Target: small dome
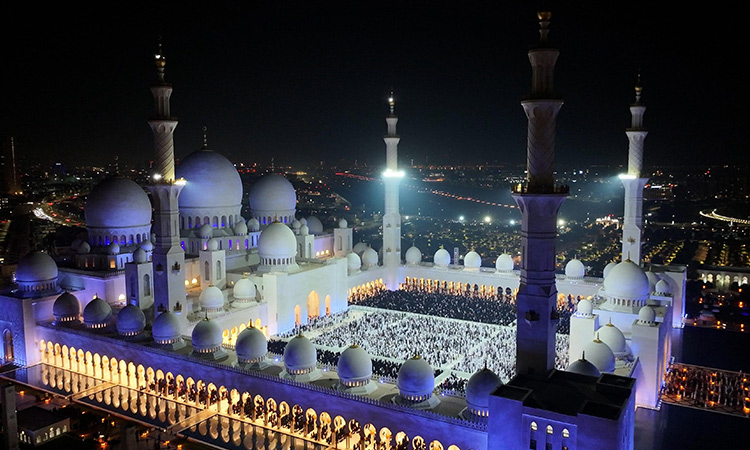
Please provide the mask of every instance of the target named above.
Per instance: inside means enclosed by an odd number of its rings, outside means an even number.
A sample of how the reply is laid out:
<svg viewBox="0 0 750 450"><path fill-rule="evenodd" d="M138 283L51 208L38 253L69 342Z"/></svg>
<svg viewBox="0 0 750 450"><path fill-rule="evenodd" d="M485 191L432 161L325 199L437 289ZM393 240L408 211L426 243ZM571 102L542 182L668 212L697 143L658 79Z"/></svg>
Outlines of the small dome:
<svg viewBox="0 0 750 450"><path fill-rule="evenodd" d="M233 288L233 297L236 299L246 300L249 299L255 299L257 293L255 284L250 280L246 278L242 278L236 282Z"/></svg>
<svg viewBox="0 0 750 450"><path fill-rule="evenodd" d="M360 269L362 264L360 257L355 253L353 252L348 254L347 255L347 269L350 271L356 271Z"/></svg>
<svg viewBox="0 0 750 450"><path fill-rule="evenodd" d="M656 315L655 310L650 306L646 305L639 310L639 314L638 323L642 325L652 325L655 323Z"/></svg>
<svg viewBox="0 0 750 450"><path fill-rule="evenodd" d="M593 306L590 300L582 299L577 303L576 312L576 316L581 317L591 317L593 312Z"/></svg>
<svg viewBox="0 0 750 450"><path fill-rule="evenodd" d="M116 320L116 327L120 335L129 336L140 334L144 329L146 324L146 319L142 310L135 305L129 304L118 313Z"/></svg>
<svg viewBox="0 0 750 450"><path fill-rule="evenodd" d="M591 341L584 345L583 351L584 351L587 359L601 372L613 372L615 369L615 356L614 354L608 345L599 339Z"/></svg>
<svg viewBox="0 0 750 450"><path fill-rule="evenodd" d="M566 371L580 374L590 376L599 377L600 373L596 366L586 359L585 358L585 352L584 350L582 357L569 365Z"/></svg>
<svg viewBox="0 0 750 450"><path fill-rule="evenodd" d="M248 228L246 223L242 220L239 221L239 222L235 224L233 229L235 234L241 236L246 235L248 231Z"/></svg>
<svg viewBox="0 0 750 450"><path fill-rule="evenodd" d="M71 243L70 248L71 250L76 251L79 245L83 242L85 242L81 239L74 239Z"/></svg>
<svg viewBox="0 0 750 450"><path fill-rule="evenodd" d="M427 361L418 356L409 359L402 364L397 376L397 386L402 397L408 400L417 401L422 401L427 399L431 396L434 389L434 371Z"/></svg>
<svg viewBox="0 0 750 450"><path fill-rule="evenodd" d="M299 230L299 234L303 236L306 236L310 234L309 229L310 228L306 225L301 225L298 230Z"/></svg>
<svg viewBox="0 0 750 450"><path fill-rule="evenodd" d="M369 248L364 242L359 242L354 245L352 251L355 253L360 256Z"/></svg>
<svg viewBox="0 0 750 450"><path fill-rule="evenodd" d="M90 253L91 249L90 245L89 243L84 241L79 244L76 248L76 252L79 254L86 254Z"/></svg>
<svg viewBox="0 0 750 450"><path fill-rule="evenodd" d="M606 344L608 345L615 355L621 355L627 352L626 342L623 334L617 327L612 324L610 319L608 323L601 327L597 331L598 338Z"/></svg>
<svg viewBox="0 0 750 450"><path fill-rule="evenodd" d="M207 241L206 245L206 249L209 251L215 251L219 250L219 239L215 238L212 238Z"/></svg>
<svg viewBox="0 0 750 450"><path fill-rule="evenodd" d="M322 222L315 216L311 216L307 218L307 225L310 234L322 234L324 229Z"/></svg>
<svg viewBox="0 0 750 450"><path fill-rule="evenodd" d="M239 207L241 203L243 194L243 187L239 174L233 164L222 154L206 149L202 149L193 152L181 160L175 167L176 177L185 179L186 183L179 195L178 201L180 210L188 208L207 209Z"/></svg>
<svg viewBox="0 0 750 450"><path fill-rule="evenodd" d="M107 254L112 255L116 255L120 253L120 246L117 242L113 241L106 248L106 250Z"/></svg>
<svg viewBox="0 0 750 450"><path fill-rule="evenodd" d="M378 254L373 248L368 248L362 255L362 264L366 267L373 267L378 265Z"/></svg>
<svg viewBox="0 0 750 450"><path fill-rule="evenodd" d="M302 224L299 220L295 218L292 222L291 225L291 227L295 230L299 230Z"/></svg>
<svg viewBox="0 0 750 450"><path fill-rule="evenodd" d="M80 314L80 302L74 294L67 292L65 292L56 299L53 305L53 314L57 322L65 322L75 320L77 320Z"/></svg>
<svg viewBox="0 0 750 450"><path fill-rule="evenodd" d="M260 230L260 224L258 220L259 219L253 217L253 218L249 219L247 222L248 231L252 232L256 232Z"/></svg>
<svg viewBox="0 0 750 450"><path fill-rule="evenodd" d="M112 316L112 310L110 305L104 300L98 297L94 297L86 306L83 311L83 319L86 326L90 328L100 328L106 326L109 322Z"/></svg>
<svg viewBox="0 0 750 450"><path fill-rule="evenodd" d="M464 257L464 267L468 269L477 269L481 267L481 257L478 253L474 251L469 251Z"/></svg>
<svg viewBox="0 0 750 450"><path fill-rule="evenodd" d="M466 400L471 412L478 415L487 415L489 407L489 396L498 386L502 385L502 381L500 377L491 370L485 367L472 375L466 385Z"/></svg>
<svg viewBox="0 0 750 450"><path fill-rule="evenodd" d="M223 342L222 329L213 321L205 319L198 322L193 329L191 336L191 343L194 350L199 353L210 353L219 350Z"/></svg>
<svg viewBox="0 0 750 450"><path fill-rule="evenodd" d="M274 217L279 216L292 215L297 203L297 197L293 186L283 175L277 174L269 174L263 176L254 183L249 193L249 205L254 217Z"/></svg>
<svg viewBox="0 0 750 450"><path fill-rule="evenodd" d="M614 262L611 262L607 264L603 270L603 278L605 278L606 279L611 270L618 264Z"/></svg>
<svg viewBox="0 0 750 450"><path fill-rule="evenodd" d="M139 247L133 254L133 262L138 263L136 264L144 263L148 261L148 256L146 252L141 248Z"/></svg>
<svg viewBox="0 0 750 450"><path fill-rule="evenodd" d="M496 270L500 272L511 272L514 267L514 262L512 257L509 254L506 253L499 255L496 261Z"/></svg>
<svg viewBox="0 0 750 450"><path fill-rule="evenodd" d="M343 218L339 221L338 226L339 228L343 229L348 228L348 222Z"/></svg>
<svg viewBox="0 0 750 450"><path fill-rule="evenodd" d="M85 221L89 229L94 228L119 230L126 228L150 227L152 216L152 207L148 196L142 187L130 179L115 175L100 182L91 190L87 197L84 209Z"/></svg>
<svg viewBox="0 0 750 450"><path fill-rule="evenodd" d="M346 349L340 354L338 362L338 375L342 384L346 386L355 386L364 384L368 382L372 375L372 362L370 357L364 349L354 344Z"/></svg>
<svg viewBox="0 0 750 450"><path fill-rule="evenodd" d="M204 289L203 289L199 297L199 302L202 309L209 312L223 309L224 303L224 296L222 292L217 286L210 285Z"/></svg>
<svg viewBox="0 0 750 450"><path fill-rule="evenodd" d="M32 283L55 280L58 276L58 269L54 260L46 253L38 251L34 251L21 258L16 269L16 282Z"/></svg>
<svg viewBox="0 0 750 450"><path fill-rule="evenodd" d="M607 297L627 299L644 299L648 297L650 292L649 281L645 273L640 267L630 260L626 260L618 264L612 268L608 275L604 280L603 284Z"/></svg>
<svg viewBox="0 0 750 450"><path fill-rule="evenodd" d="M565 274L567 278L572 279L582 279L585 275L586 270L583 264L580 260L576 259L572 259L566 264L565 269Z"/></svg>
<svg viewBox="0 0 750 450"><path fill-rule="evenodd" d="M296 248L297 244L296 237L290 228L284 224L279 222L273 222L262 231L258 240L258 252L261 259L266 258L290 258L295 256L297 252Z"/></svg>
<svg viewBox="0 0 750 450"><path fill-rule="evenodd" d="M405 258L407 264L415 265L421 263L422 259L422 252L416 246L412 246L406 251Z"/></svg>
<svg viewBox="0 0 750 450"><path fill-rule="evenodd" d="M153 251L153 244L150 240L146 240L140 243L140 248L147 252L152 251Z"/></svg>
<svg viewBox="0 0 750 450"><path fill-rule="evenodd" d="M670 296L672 295L672 291L671 287L668 282L664 279L660 279L656 284L654 290L657 295L664 296Z"/></svg>
<svg viewBox="0 0 750 450"><path fill-rule="evenodd" d="M213 230L210 224L206 223L199 227L198 231L197 232L199 238L204 239L210 239L213 235Z"/></svg>
<svg viewBox="0 0 750 450"><path fill-rule="evenodd" d="M434 255L433 260L435 265L444 267L449 265L451 260L450 253L442 247L436 251Z"/></svg>
<svg viewBox="0 0 750 450"><path fill-rule="evenodd" d="M300 334L289 341L286 346L283 354L284 362L287 372L291 374L301 374L310 372L315 369L317 362L317 354L315 348L308 338Z"/></svg>
<svg viewBox="0 0 750 450"><path fill-rule="evenodd" d="M300 218L299 220L301 225L307 225L307 219L303 218Z"/></svg>
<svg viewBox="0 0 750 450"><path fill-rule="evenodd" d="M249 363L258 361L265 357L268 352L268 343L264 334L257 328L251 326L242 331L237 338L235 345L235 349L239 363Z"/></svg>
<svg viewBox="0 0 750 450"><path fill-rule="evenodd" d="M180 339L182 334L182 323L177 315L168 311L160 314L155 318L152 327L152 334L154 341L158 344L170 344Z"/></svg>

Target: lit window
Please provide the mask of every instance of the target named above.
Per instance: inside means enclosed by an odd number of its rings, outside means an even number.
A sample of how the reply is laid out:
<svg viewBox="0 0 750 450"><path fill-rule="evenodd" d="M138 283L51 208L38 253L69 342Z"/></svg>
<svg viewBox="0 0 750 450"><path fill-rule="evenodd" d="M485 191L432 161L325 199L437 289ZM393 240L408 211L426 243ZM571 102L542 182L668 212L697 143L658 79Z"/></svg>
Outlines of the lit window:
<svg viewBox="0 0 750 450"><path fill-rule="evenodd" d="M547 435L548 434L553 434L553 429L551 425L548 425L546 428Z"/></svg>

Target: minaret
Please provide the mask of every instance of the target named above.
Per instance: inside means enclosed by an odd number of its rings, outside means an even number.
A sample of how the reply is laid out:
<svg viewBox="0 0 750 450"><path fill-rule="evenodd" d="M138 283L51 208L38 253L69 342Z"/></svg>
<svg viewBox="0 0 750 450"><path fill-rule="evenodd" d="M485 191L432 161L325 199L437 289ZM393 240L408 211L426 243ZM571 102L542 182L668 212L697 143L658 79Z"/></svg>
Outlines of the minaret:
<svg viewBox="0 0 750 450"><path fill-rule="evenodd" d="M619 176L625 189L623 233L622 242L622 259L628 258L637 264L641 265L641 240L643 228L642 208L643 204L643 190L648 180L642 176L644 142L648 132L643 126L643 118L646 108L641 99L642 91L639 75L635 90L635 103L630 106L631 116L631 127L626 130L626 134L629 140L628 173Z"/></svg>
<svg viewBox="0 0 750 450"><path fill-rule="evenodd" d="M154 56L158 74L157 82L151 89L155 102L155 116L148 122L154 134L155 144L156 172L149 187L154 213L152 231L155 235L154 248L152 255L154 278L154 298L155 316L164 311L179 311L186 299L184 253L179 240L179 220L178 197L185 184L185 180L175 180L173 133L178 121L171 116L169 101L173 87L164 80L165 59L159 44L159 52Z"/></svg>
<svg viewBox="0 0 750 450"><path fill-rule="evenodd" d="M532 92L521 102L528 119L527 148L527 174L525 186L520 184L513 189L513 196L522 214L522 256L519 290L517 296L517 374L529 373L543 375L554 367L555 355L555 334L558 321L556 306L557 293L555 279L555 242L557 231L557 214L568 193L568 186L554 186L554 158L556 117L564 102L553 94L553 74L559 51L548 43L547 38L550 13L541 11L538 15L541 27L539 44L531 49L528 54L532 69Z"/></svg>
<svg viewBox="0 0 750 450"><path fill-rule="evenodd" d="M395 113L395 103L392 91L389 100L389 114L386 118L387 126L387 133L384 137L386 148L386 168L383 174L383 179L385 195L384 201L385 211L383 218L383 264L385 268L385 275L384 279L386 287L390 290L398 290L398 270L401 260L400 237L400 230L401 218L399 210L399 183L404 174L398 168L398 157L397 146L400 139L396 132L396 126L398 119Z"/></svg>

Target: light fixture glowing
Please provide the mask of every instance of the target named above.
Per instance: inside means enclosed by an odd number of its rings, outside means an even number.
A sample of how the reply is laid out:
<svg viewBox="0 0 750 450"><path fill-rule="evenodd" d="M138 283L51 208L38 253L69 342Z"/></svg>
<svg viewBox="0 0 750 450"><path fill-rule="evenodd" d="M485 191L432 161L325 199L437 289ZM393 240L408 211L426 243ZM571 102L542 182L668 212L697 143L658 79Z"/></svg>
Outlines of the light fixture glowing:
<svg viewBox="0 0 750 450"><path fill-rule="evenodd" d="M187 181L183 178L181 178L179 179L174 181L174 184L177 185L182 186L186 185Z"/></svg>
<svg viewBox="0 0 750 450"><path fill-rule="evenodd" d="M162 175L157 173L153 175L153 179L157 181L161 180L162 179Z"/></svg>
<svg viewBox="0 0 750 450"><path fill-rule="evenodd" d="M618 175L618 178L622 180L627 179L636 179L636 175L628 174L622 174Z"/></svg>
<svg viewBox="0 0 750 450"><path fill-rule="evenodd" d="M404 176L404 172L402 171L394 171L390 169L386 169L383 173L383 176L389 178L400 178Z"/></svg>
<svg viewBox="0 0 750 450"><path fill-rule="evenodd" d="M486 223L490 223L491 221L491 217L489 216L485 216L484 218L484 222Z"/></svg>

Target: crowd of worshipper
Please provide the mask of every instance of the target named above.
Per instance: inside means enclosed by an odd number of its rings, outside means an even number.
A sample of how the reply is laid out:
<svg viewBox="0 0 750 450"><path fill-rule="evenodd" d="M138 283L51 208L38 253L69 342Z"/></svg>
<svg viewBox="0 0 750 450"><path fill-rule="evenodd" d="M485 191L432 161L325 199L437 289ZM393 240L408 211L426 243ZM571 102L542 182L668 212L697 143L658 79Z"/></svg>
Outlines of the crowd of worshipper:
<svg viewBox="0 0 750 450"><path fill-rule="evenodd" d="M468 380L466 378L459 376L452 372L448 377L443 380L436 388L443 393L453 393L458 394L465 395L466 387Z"/></svg>
<svg viewBox="0 0 750 450"><path fill-rule="evenodd" d="M719 406L723 406L739 410L743 410L744 414L750 414L750 401L748 391L750 384L748 377L742 372L732 372L680 364L674 364L668 369L662 389L662 393L673 396L679 400L688 401L694 406L708 408Z"/></svg>

